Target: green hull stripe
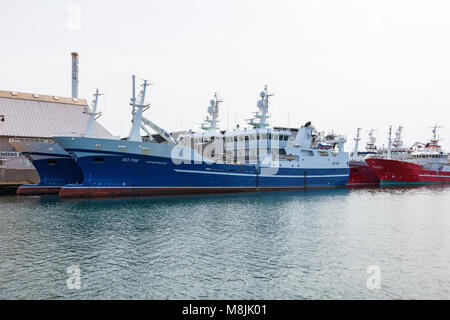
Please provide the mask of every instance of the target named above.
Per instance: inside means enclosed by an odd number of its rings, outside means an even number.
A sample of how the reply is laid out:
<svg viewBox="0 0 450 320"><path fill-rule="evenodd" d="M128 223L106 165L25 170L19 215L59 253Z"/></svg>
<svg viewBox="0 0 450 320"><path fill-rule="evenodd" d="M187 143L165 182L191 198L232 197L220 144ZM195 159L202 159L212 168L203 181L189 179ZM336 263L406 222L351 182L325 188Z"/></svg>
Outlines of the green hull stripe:
<svg viewBox="0 0 450 320"><path fill-rule="evenodd" d="M431 185L446 184L450 184L450 182L436 182L416 181L396 181L384 180L380 180L380 186L394 186L405 185L403 186L412 185Z"/></svg>

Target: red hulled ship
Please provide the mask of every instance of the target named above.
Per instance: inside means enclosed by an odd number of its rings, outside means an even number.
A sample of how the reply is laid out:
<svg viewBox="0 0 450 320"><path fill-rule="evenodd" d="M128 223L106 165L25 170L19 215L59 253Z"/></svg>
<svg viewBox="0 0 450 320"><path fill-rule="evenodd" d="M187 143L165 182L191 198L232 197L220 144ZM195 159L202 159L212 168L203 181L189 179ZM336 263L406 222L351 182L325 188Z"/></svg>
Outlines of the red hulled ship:
<svg viewBox="0 0 450 320"><path fill-rule="evenodd" d="M355 187L360 186L379 186L379 181L378 177L371 167L365 162L365 157L372 155L377 154L377 148L375 145L376 140L373 134L373 128L369 133L369 139L366 145L366 152L358 152L358 146L360 139L361 141L360 134L361 128L357 128L357 135L355 139L355 147L349 162L350 174L347 186Z"/></svg>
<svg viewBox="0 0 450 320"><path fill-rule="evenodd" d="M399 159L392 159L389 155L386 159L380 158L374 158L366 159L366 161L375 172L380 180L380 186L405 185L445 184L450 184L450 172L449 155L443 151L438 143L437 130L437 125L433 129L433 138L426 144L416 144L413 151L407 159L397 160Z"/></svg>
<svg viewBox="0 0 450 320"><path fill-rule="evenodd" d="M380 182L378 175L367 162L367 159L374 158L383 159L388 157L388 149L377 149L376 144L375 146L376 139L373 134L374 129L369 130L369 138L367 143L365 152L358 152L358 145L360 140L360 132L361 128L358 128L355 140L355 147L349 162L350 174L347 186L353 187L364 186L378 186ZM403 159L409 157L411 150L410 148L405 148L403 145L402 133L403 127L401 126L397 129L395 138L389 153L392 158L397 159ZM389 129L389 137L391 137L392 128Z"/></svg>

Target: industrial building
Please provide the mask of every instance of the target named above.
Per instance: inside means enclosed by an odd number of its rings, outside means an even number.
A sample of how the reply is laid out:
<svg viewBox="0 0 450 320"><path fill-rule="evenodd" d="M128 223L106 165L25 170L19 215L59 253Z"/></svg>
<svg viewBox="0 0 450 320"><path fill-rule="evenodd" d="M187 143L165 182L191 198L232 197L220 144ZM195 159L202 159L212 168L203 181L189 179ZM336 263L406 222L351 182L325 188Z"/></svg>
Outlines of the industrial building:
<svg viewBox="0 0 450 320"><path fill-rule="evenodd" d="M81 135L86 128L89 116L83 112L88 106L86 99L71 98L0 90L0 186L18 185L24 183L35 183L39 182L39 176L29 160L14 149L10 143L10 139L48 139L56 135ZM100 137L111 137L110 133L97 122L94 129L94 135Z"/></svg>

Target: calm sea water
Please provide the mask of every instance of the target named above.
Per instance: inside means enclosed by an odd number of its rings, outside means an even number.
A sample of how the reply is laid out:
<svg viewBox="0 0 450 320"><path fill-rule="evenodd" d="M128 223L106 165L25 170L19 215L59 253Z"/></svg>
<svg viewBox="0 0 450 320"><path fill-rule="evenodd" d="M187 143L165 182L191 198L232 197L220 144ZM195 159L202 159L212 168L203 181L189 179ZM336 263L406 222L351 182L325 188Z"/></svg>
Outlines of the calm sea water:
<svg viewBox="0 0 450 320"><path fill-rule="evenodd" d="M0 196L0 298L59 299L135 298L140 299L339 299L417 299L450 297L450 187L427 187L408 189L343 189L204 196L74 201L61 201L54 197L28 197ZM66 282L76 274L77 267L80 272L80 289L70 289Z"/></svg>

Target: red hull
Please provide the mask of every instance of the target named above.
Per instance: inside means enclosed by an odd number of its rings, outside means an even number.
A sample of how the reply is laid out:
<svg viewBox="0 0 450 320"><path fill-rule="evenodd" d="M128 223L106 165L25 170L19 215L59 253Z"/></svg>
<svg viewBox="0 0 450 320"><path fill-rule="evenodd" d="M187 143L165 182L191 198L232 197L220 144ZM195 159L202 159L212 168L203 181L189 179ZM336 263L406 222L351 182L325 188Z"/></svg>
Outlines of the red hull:
<svg viewBox="0 0 450 320"><path fill-rule="evenodd" d="M157 188L148 188L144 187L140 188L136 187L96 187L92 188L86 187L62 187L59 192L59 198L100 198L123 197L149 196L172 195L204 194L230 193L247 192L281 191L286 190L291 190L306 189L303 187L282 187L274 188L270 187L264 188L256 188L252 187L244 188L236 188L232 187L228 188L187 188L183 187ZM333 187L308 187L308 189L335 188Z"/></svg>
<svg viewBox="0 0 450 320"><path fill-rule="evenodd" d="M347 186L374 186L379 185L379 178L375 172L366 162L362 161L352 161L349 163L350 169L350 174Z"/></svg>
<svg viewBox="0 0 450 320"><path fill-rule="evenodd" d="M367 163L373 168L380 180L380 185L393 185L400 184L404 185L417 184L446 184L450 183L450 172L438 171L432 171L424 169L418 164L405 161L382 159L366 159Z"/></svg>
<svg viewBox="0 0 450 320"><path fill-rule="evenodd" d="M61 187L60 187L38 186L24 185L26 186L20 186L17 190L16 194L19 195L39 195L54 194L58 194L60 190Z"/></svg>

